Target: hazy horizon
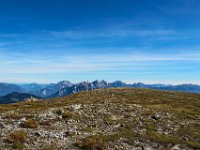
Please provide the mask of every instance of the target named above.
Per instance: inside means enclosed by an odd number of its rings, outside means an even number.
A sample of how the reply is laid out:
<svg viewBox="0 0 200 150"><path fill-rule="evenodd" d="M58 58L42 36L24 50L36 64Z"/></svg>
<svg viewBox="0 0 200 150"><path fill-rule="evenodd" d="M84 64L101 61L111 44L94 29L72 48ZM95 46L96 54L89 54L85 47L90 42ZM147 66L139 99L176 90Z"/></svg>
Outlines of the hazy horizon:
<svg viewBox="0 0 200 150"><path fill-rule="evenodd" d="M55 1L51 0L42 1L38 0L2 0L0 8L0 82L15 83L54 83L65 79L77 83L82 81L105 80L109 82L119 80L129 83L139 82L146 83L181 84L185 83L200 84L200 1L196 0L169 0L165 1L155 0L84 0L59 0Z"/></svg>
<svg viewBox="0 0 200 150"><path fill-rule="evenodd" d="M115 80L103 80L109 83L111 83L117 81L121 81L127 84L143 83L144 84L157 84L170 85L174 85L172 86L187 84L200 85L200 84L196 83L189 82L185 82L181 83L183 82L178 83L177 81L177 83L163 82L158 82L154 81L156 82L153 81L149 82L135 81L131 81ZM101 81L104 79L98 79L94 80L88 80L76 81L64 80L60 80L53 82L33 82L35 81L31 82L1 82L0 80L0 83L13 84L19 84L17 85L24 84L55 84L59 82L66 81L68 81L74 84L77 84L83 82L92 82L98 80L96 81Z"/></svg>

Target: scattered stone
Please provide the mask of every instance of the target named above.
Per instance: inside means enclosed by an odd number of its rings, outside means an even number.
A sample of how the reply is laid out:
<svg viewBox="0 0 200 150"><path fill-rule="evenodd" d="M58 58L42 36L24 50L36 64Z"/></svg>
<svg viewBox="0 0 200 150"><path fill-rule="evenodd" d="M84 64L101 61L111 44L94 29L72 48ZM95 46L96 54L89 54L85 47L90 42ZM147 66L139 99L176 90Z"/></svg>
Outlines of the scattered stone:
<svg viewBox="0 0 200 150"><path fill-rule="evenodd" d="M161 115L157 114L154 115L150 117L155 120L159 120L161 117Z"/></svg>
<svg viewBox="0 0 200 150"><path fill-rule="evenodd" d="M2 123L0 123L0 128L5 128L4 124Z"/></svg>
<svg viewBox="0 0 200 150"><path fill-rule="evenodd" d="M41 136L41 134L38 130L36 133L35 131L35 136Z"/></svg>
<svg viewBox="0 0 200 150"><path fill-rule="evenodd" d="M180 145L176 145L174 146L169 150L181 150L180 147Z"/></svg>

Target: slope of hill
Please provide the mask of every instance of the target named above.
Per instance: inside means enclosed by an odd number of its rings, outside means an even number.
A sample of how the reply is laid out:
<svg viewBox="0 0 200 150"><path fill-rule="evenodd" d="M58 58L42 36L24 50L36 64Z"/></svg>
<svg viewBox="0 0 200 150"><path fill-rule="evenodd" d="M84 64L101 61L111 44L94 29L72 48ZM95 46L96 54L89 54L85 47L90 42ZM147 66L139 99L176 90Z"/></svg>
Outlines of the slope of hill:
<svg viewBox="0 0 200 150"><path fill-rule="evenodd" d="M14 104L4 105L0 105L0 126L1 132L0 145L0 149L47 149L71 149L76 150L80 149L95 150L105 150L122 149L131 150L135 149L140 150L162 150L166 149L173 150L191 150L200 149L200 95L189 93L181 93L146 89L132 88L119 88L117 89L98 89L91 91L77 93L69 96L45 101L27 102L22 102Z"/></svg>
<svg viewBox="0 0 200 150"><path fill-rule="evenodd" d="M0 97L0 104L6 104L19 102L23 101L27 99L33 98L38 99L42 99L39 97L31 94L23 93L14 92L12 93L11 93L5 96Z"/></svg>

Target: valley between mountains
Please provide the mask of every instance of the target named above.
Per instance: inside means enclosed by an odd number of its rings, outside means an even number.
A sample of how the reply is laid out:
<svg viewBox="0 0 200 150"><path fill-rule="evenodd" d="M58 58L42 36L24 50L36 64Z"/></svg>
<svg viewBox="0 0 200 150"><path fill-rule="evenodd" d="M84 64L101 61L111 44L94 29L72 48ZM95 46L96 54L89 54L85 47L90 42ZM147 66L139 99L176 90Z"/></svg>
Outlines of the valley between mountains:
<svg viewBox="0 0 200 150"><path fill-rule="evenodd" d="M147 89L133 88L109 88L107 89L98 89L76 93L66 96L44 100L26 101L17 103L0 105L0 149L6 150L17 149L26 149L53 150L58 149L77 150L81 149L86 150L193 150L200 149L200 94L176 92Z"/></svg>

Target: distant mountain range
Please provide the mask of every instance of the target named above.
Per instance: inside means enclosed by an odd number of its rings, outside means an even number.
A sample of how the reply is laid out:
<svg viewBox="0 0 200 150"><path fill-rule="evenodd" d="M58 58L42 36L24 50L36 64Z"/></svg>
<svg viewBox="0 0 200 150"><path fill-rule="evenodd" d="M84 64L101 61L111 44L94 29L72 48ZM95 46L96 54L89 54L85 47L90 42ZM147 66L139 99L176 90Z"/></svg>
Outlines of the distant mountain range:
<svg viewBox="0 0 200 150"><path fill-rule="evenodd" d="M0 83L0 96L5 96L6 94L7 97L12 99L12 97L8 97L11 95L7 95L8 94L15 92L20 93L24 93L31 94L28 96L47 98L63 97L74 93L96 89L107 88L129 87L138 88L147 88L163 90L167 90L184 92L199 93L200 95L200 85L188 84L175 85L157 84L150 84L138 83L128 84L124 82L121 81L109 82L102 80L101 81L95 80L97 81L90 82L86 82L86 81L75 84L70 82L71 81L61 81L57 83L45 84L29 83L31 84L18 84ZM3 100L2 97L0 97L0 101L1 99ZM4 100L7 100L7 99L4 98ZM2 101L1 100L0 103L2 103ZM18 100L21 101L21 99Z"/></svg>
<svg viewBox="0 0 200 150"><path fill-rule="evenodd" d="M60 90L64 88L69 87L73 85L75 85L74 84L68 81L61 81L55 84L53 83L47 84L39 84L35 83L25 84L14 84L4 83L0 83L0 96L3 96L13 92L23 93L27 93L39 96L44 98L54 94Z"/></svg>
<svg viewBox="0 0 200 150"><path fill-rule="evenodd" d="M24 101L28 99L40 99L42 98L31 94L23 93L14 92L12 93L11 93L5 96L0 97L0 104L6 104L19 102Z"/></svg>
<svg viewBox="0 0 200 150"><path fill-rule="evenodd" d="M4 83L0 83L0 96L6 95L13 92L23 92L24 90L21 86L14 84Z"/></svg>
<svg viewBox="0 0 200 150"><path fill-rule="evenodd" d="M74 85L74 84L68 81L61 81L55 84L51 83L51 84L45 86L45 87L34 90L30 90L28 93L36 95L44 98L51 97L51 95L53 95L59 91L63 90L61 89L69 88Z"/></svg>

